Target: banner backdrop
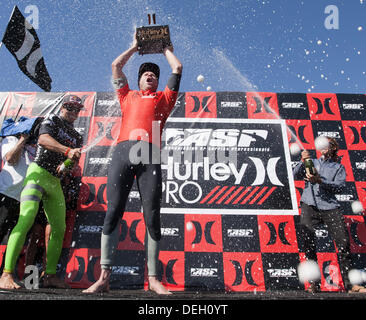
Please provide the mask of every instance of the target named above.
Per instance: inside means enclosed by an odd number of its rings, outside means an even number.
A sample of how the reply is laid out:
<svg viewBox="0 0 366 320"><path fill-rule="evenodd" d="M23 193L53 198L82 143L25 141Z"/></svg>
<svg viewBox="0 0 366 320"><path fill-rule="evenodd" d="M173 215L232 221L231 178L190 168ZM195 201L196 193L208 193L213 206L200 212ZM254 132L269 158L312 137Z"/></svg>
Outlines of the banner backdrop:
<svg viewBox="0 0 366 320"><path fill-rule="evenodd" d="M303 241L299 232L299 201L304 185L304 181L294 181L291 170L300 160L300 155L291 155L289 146L296 142L316 156L314 141L317 136L324 135L337 138L340 146L340 154L347 173L346 188L337 196L347 224L355 268L366 269L366 227L363 214L352 212L351 202L358 200L366 207L366 96L359 94L343 94L321 93L317 94L249 92L182 92L166 125L161 144L161 157L163 180L163 191L161 217L162 236L159 260L159 277L171 291L192 290L257 291L276 290L303 290L305 286L298 281L297 265L304 260ZM86 288L98 279L100 272L100 240L105 212L107 207L106 194L107 172L120 126L120 106L113 92L78 92L56 93L2 92L0 96L1 117L22 116L33 117L59 111L61 98L68 93L77 94L86 105L75 124L76 129L83 136L85 145L99 142L82 155L79 171L81 183L77 209L67 211L67 228L58 272L74 288ZM134 183L124 215L120 222L120 239L116 256L116 265L113 269L111 287L121 289L148 288L144 245L145 227L138 189ZM337 250L324 225L316 231L318 256L322 279L322 291L338 291L344 287L339 272ZM21 278L23 274L24 253L19 260L17 274ZM5 240L0 247L3 254L6 246ZM41 242L38 248L42 255L44 248Z"/></svg>

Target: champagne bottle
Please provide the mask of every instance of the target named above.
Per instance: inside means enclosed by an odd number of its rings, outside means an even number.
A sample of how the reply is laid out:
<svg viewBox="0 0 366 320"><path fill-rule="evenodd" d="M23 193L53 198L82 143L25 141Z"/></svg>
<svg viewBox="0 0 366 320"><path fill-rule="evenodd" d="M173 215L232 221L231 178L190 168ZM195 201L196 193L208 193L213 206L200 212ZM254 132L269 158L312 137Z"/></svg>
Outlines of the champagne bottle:
<svg viewBox="0 0 366 320"><path fill-rule="evenodd" d="M69 170L73 168L74 163L71 159L67 159L61 164L60 168L60 172L64 172L65 170Z"/></svg>
<svg viewBox="0 0 366 320"><path fill-rule="evenodd" d="M308 158L304 160L305 169L308 174L315 175L316 173L316 169L315 169L313 161L309 158Z"/></svg>

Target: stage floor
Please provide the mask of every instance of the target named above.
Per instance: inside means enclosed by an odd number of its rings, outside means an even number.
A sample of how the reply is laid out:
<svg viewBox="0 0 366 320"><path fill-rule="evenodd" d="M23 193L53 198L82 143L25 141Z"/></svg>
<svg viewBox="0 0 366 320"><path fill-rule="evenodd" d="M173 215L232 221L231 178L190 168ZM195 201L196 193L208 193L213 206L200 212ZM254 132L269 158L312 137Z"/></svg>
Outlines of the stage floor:
<svg viewBox="0 0 366 320"><path fill-rule="evenodd" d="M255 293L251 292L205 292L183 291L174 291L172 295L158 295L150 291L141 290L112 290L108 293L88 294L82 293L82 289L49 289L41 288L36 290L21 289L14 291L0 290L0 300L92 300L132 300L136 301L159 300L170 301L168 300L183 301L199 301L218 300L222 301L253 300L336 300L366 300L366 293L325 292L320 292L315 294L311 294L304 291L275 291L259 292Z"/></svg>

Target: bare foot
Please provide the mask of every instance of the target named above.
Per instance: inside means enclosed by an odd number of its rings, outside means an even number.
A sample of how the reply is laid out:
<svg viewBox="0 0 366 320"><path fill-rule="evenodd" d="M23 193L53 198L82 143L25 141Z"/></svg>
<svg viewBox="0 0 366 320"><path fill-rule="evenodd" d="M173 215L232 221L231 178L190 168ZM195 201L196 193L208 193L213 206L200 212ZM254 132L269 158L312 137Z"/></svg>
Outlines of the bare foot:
<svg viewBox="0 0 366 320"><path fill-rule="evenodd" d="M66 289L70 288L68 284L66 284L63 280L59 279L56 275L52 274L52 275L45 274L43 282L43 287L46 288L55 288Z"/></svg>
<svg viewBox="0 0 366 320"><path fill-rule="evenodd" d="M84 293L90 293L88 294L104 292L109 292L109 283L104 281L100 279L91 286L89 288L82 291Z"/></svg>
<svg viewBox="0 0 366 320"><path fill-rule="evenodd" d="M3 272L3 273L0 279L0 288L3 289L12 290L21 288L15 281L12 274L11 273Z"/></svg>
<svg viewBox="0 0 366 320"><path fill-rule="evenodd" d="M366 288L362 286L357 285L353 285L351 289L350 291L349 289L349 293L366 293Z"/></svg>
<svg viewBox="0 0 366 320"><path fill-rule="evenodd" d="M158 279L154 276L149 276L149 288L152 292L153 291L158 294L165 295L169 295L173 293L171 292L164 287Z"/></svg>
<svg viewBox="0 0 366 320"><path fill-rule="evenodd" d="M96 282L91 286L89 288L82 291L84 293L94 293L105 292L109 292L109 280L111 272L111 270L107 269L102 269L100 277L97 282Z"/></svg>

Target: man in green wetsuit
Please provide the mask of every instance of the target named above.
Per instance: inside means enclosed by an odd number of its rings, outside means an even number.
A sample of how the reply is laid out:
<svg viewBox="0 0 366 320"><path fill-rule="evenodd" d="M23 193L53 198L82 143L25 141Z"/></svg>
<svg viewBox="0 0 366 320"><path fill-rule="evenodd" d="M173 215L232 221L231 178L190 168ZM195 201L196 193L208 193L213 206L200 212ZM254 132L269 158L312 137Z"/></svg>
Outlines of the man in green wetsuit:
<svg viewBox="0 0 366 320"><path fill-rule="evenodd" d="M36 157L33 163L29 166L20 199L20 214L18 222L12 231L8 241L4 271L0 279L0 289L17 289L21 287L14 280L13 275L18 257L23 247L27 233L33 225L38 209L40 201L42 200L45 213L51 228L51 232L47 252L47 264L43 283L44 287L66 288L67 286L64 281L56 277L56 268L61 253L66 225L65 220L66 209L64 196L60 182L61 171L60 166L67 158L77 163L81 154L82 138L78 132L74 129L73 124L83 106L80 98L73 95L66 95L63 100L60 115L50 114L42 123L40 129Z"/></svg>

